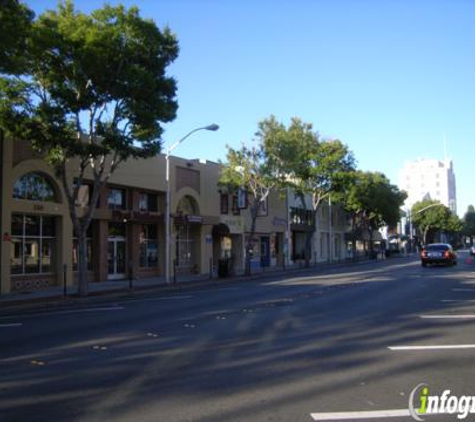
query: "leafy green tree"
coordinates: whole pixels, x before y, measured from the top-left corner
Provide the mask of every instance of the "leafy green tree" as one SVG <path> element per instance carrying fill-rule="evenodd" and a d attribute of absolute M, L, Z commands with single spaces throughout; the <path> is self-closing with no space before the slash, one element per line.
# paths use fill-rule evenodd
<path fill-rule="evenodd" d="M 383 174 L 379 172 L 372 172 L 354 171 L 348 178 L 349 182 L 344 192 L 339 195 L 340 201 L 350 216 L 353 239 L 354 257 L 358 232 L 368 231 L 370 242 L 374 231 L 386 225 L 393 226 L 397 224 L 399 220 L 399 210 L 403 203 L 406 197 L 406 193 L 399 190 L 396 186 L 391 184 L 388 178 Z"/>
<path fill-rule="evenodd" d="M 467 211 L 464 216 L 462 222 L 463 226 L 462 231 L 463 235 L 469 237 L 470 239 L 470 243 L 472 246 L 473 242 L 473 238 L 475 235 L 475 208 L 471 205 L 470 205 L 467 210 Z"/>
<path fill-rule="evenodd" d="M 256 224 L 260 209 L 268 197 L 271 190 L 277 186 L 277 174 L 274 167 L 270 164 L 262 144 L 258 142 L 258 146 L 249 148 L 243 145 L 241 148 L 236 150 L 227 145 L 227 161 L 221 166 L 220 185 L 226 187 L 231 190 L 244 189 L 247 193 L 248 206 L 250 211 L 251 219 L 251 225 L 246 245 L 246 274 L 250 274 L 250 267 L 251 253 L 253 246 Z"/>
<path fill-rule="evenodd" d="M 17 0 L 0 0 L 0 26 L 1 30 L 0 43 L 0 73 L 18 74 L 24 72 L 27 62 L 27 56 L 25 52 L 27 49 L 29 35 L 34 14 L 26 5 Z"/>
<path fill-rule="evenodd" d="M 359 187 L 363 187 L 366 191 L 362 197 L 366 200 L 363 204 L 363 220 L 369 233 L 369 238 L 371 242 L 373 232 L 384 226 L 396 226 L 400 217 L 400 208 L 403 204 L 407 196 L 405 192 L 401 192 L 396 186 L 391 184 L 389 180 L 384 174 L 377 172 L 366 172 L 361 174 L 363 182 Z"/>
<path fill-rule="evenodd" d="M 167 27 L 162 32 L 152 21 L 141 18 L 136 7 L 129 8 L 106 6 L 87 14 L 76 11 L 71 0 L 58 5 L 58 10 L 46 12 L 33 22 L 28 42 L 28 70 L 25 77 L 5 77 L 0 80 L 0 124 L 10 135 L 30 141 L 35 150 L 42 153 L 60 178 L 68 202 L 70 215 L 78 237 L 79 265 L 79 294 L 87 296 L 87 277 L 86 231 L 91 221 L 100 193 L 111 175 L 123 161 L 131 157 L 142 158 L 154 156 L 160 151 L 162 128 L 161 123 L 173 120 L 176 114 L 176 81 L 165 73 L 178 54 L 178 42 Z M 76 207 L 80 187 L 85 179 L 92 181 L 91 203 L 86 212 Z"/>
<path fill-rule="evenodd" d="M 303 122 L 297 118 L 293 118 L 288 128 L 271 117 L 263 121 L 260 126 L 260 133 L 263 140 L 266 153 L 269 159 L 278 170 L 279 180 L 279 185 L 291 187 L 302 200 L 302 204 L 305 209 L 304 197 L 309 194 L 312 199 L 312 209 L 316 215 L 320 207 L 330 196 L 342 191 L 348 182 L 348 176 L 355 167 L 355 161 L 353 155 L 341 141 L 320 139 L 318 132 L 314 132 L 312 125 Z M 310 257 L 310 245 L 312 233 L 308 234 L 307 241 L 307 263 Z"/>
<path fill-rule="evenodd" d="M 432 240 L 436 232 L 445 231 L 450 233 L 454 233 L 460 231 L 462 227 L 460 221 L 457 216 L 452 213 L 449 208 L 437 201 L 433 200 L 424 200 L 414 204 L 411 210 L 411 218 L 414 225 L 418 227 L 422 234 L 423 243 L 427 244 L 429 240 Z"/>

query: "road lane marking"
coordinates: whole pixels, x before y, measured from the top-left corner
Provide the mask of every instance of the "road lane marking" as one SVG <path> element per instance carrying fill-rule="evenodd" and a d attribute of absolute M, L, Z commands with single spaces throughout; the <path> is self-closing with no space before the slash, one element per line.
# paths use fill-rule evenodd
<path fill-rule="evenodd" d="M 475 300 L 471 299 L 458 299 L 456 300 L 441 300 L 441 302 L 446 303 L 451 303 L 468 302 L 475 302 Z"/>
<path fill-rule="evenodd" d="M 446 315 L 420 315 L 421 320 L 422 319 L 475 319 L 475 314 L 456 314 L 452 315 L 448 314 Z"/>
<path fill-rule="evenodd" d="M 475 289 L 465 288 L 455 288 L 453 289 L 452 290 L 452 291 L 457 292 L 475 292 Z"/>
<path fill-rule="evenodd" d="M 391 346 L 387 348 L 392 351 L 419 350 L 440 350 L 463 349 L 475 349 L 475 344 L 463 344 L 461 345 L 429 345 L 423 346 L 425 345 L 413 346 Z"/>
<path fill-rule="evenodd" d="M 9 327 L 13 327 L 22 326 L 22 323 L 8 323 L 6 324 L 0 324 L 0 328 Z"/>
<path fill-rule="evenodd" d="M 315 413 L 311 413 L 310 416 L 316 421 L 334 421 L 343 420 L 366 419 L 375 419 L 395 417 L 407 417 L 411 416 L 409 409 L 395 409 L 391 410 L 362 411 L 346 412 L 335 412 Z"/>

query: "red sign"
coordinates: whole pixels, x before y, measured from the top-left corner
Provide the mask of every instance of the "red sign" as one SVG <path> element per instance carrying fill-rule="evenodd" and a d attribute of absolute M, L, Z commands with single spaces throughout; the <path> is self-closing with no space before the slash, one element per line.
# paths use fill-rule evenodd
<path fill-rule="evenodd" d="M 6 242 L 11 242 L 11 237 L 9 233 L 5 232 L 3 235 L 3 241 Z"/>

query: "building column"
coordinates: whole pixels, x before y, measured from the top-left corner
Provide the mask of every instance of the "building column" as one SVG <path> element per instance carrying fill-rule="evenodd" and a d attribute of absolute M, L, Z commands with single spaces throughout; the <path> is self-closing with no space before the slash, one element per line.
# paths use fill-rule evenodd
<path fill-rule="evenodd" d="M 11 211 L 13 184 L 12 175 L 13 141 L 7 138 L 0 132 L 0 176 L 1 182 L 0 199 L 1 209 L 0 207 L 1 235 L 2 235 L 0 253 L 0 294 L 8 294 L 11 290 L 11 263 L 10 258 L 12 245 L 10 240 L 11 232 Z"/>
<path fill-rule="evenodd" d="M 64 266 L 66 266 L 66 286 L 73 286 L 72 251 L 72 242 L 73 226 L 69 214 L 66 213 L 60 217 L 56 217 L 59 221 L 56 223 L 58 244 L 57 259 L 56 271 L 57 275 L 57 286 L 63 286 L 64 280 Z"/>

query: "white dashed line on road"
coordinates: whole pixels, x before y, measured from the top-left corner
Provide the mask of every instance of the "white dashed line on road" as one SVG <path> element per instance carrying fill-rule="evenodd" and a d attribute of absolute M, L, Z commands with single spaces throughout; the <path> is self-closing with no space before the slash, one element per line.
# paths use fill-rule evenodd
<path fill-rule="evenodd" d="M 314 413 L 310 414 L 314 421 L 332 421 L 345 420 L 368 419 L 376 419 L 396 417 L 407 417 L 411 416 L 409 409 L 395 409 L 393 410 L 362 411 L 346 412 L 336 412 Z"/>
<path fill-rule="evenodd" d="M 467 288 L 455 288 L 453 289 L 452 290 L 452 291 L 457 292 L 475 292 L 475 289 L 471 288 L 473 289 Z"/>
<path fill-rule="evenodd" d="M 419 317 L 422 319 L 475 319 L 475 314 L 448 314 L 444 315 L 420 315 Z"/>
<path fill-rule="evenodd" d="M 22 323 L 10 323 L 8 324 L 0 324 L 0 328 L 13 327 L 23 326 L 22 325 Z"/>
<path fill-rule="evenodd" d="M 391 346 L 387 348 L 393 351 L 397 351 L 426 350 L 441 350 L 464 349 L 475 349 L 475 344 L 464 344 L 460 345 L 427 345 L 405 346 Z"/>

